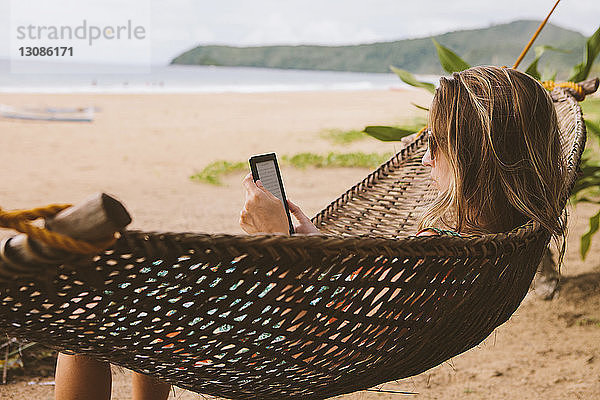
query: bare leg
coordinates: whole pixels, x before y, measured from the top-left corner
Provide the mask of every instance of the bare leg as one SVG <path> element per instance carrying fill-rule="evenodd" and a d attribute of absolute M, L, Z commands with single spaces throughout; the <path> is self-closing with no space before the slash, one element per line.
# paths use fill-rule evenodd
<path fill-rule="evenodd" d="M 165 400 L 169 397 L 170 385 L 162 382 L 152 377 L 138 373 L 133 372 L 132 377 L 132 386 L 133 400 Z"/>
<path fill-rule="evenodd" d="M 105 362 L 97 361 L 88 357 L 80 355 L 70 355 L 59 353 L 57 363 L 55 377 L 55 400 L 109 400 L 111 396 L 111 388 L 112 382 L 110 364 Z"/>

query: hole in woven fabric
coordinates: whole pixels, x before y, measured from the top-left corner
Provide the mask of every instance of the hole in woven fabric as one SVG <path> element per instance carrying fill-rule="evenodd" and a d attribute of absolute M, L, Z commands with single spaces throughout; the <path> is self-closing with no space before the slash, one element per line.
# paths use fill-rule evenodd
<path fill-rule="evenodd" d="M 217 278 L 212 282 L 211 282 L 209 286 L 212 287 L 210 288 L 217 286 L 223 279 L 219 277 Z"/>
<path fill-rule="evenodd" d="M 374 298 L 371 303 L 371 305 L 375 304 L 377 301 L 389 291 L 389 289 L 388 287 L 384 287 Z"/>
<path fill-rule="evenodd" d="M 406 269 L 401 269 L 397 274 L 392 277 L 390 281 L 393 282 L 397 282 L 406 271 Z"/>
<path fill-rule="evenodd" d="M 209 321 L 209 322 L 199 327 L 200 330 L 204 330 L 209 327 L 209 326 L 213 324 L 213 321 Z"/>
<path fill-rule="evenodd" d="M 273 289 L 276 285 L 275 283 L 269 283 L 266 288 L 258 295 L 259 298 L 263 298 L 269 291 Z"/>
<path fill-rule="evenodd" d="M 231 291 L 232 291 L 236 290 L 239 286 L 243 284 L 244 280 L 240 279 L 240 280 L 232 285 L 229 289 Z"/>
<path fill-rule="evenodd" d="M 388 298 L 388 302 L 389 302 L 396 298 L 401 291 L 401 289 L 400 288 L 396 288 L 392 294 L 391 293 L 389 300 Z"/>
<path fill-rule="evenodd" d="M 272 307 L 271 305 L 266 305 L 264 309 L 261 312 L 261 314 L 267 313 Z"/>
<path fill-rule="evenodd" d="M 251 293 L 261 284 L 261 282 L 257 282 L 245 293 L 249 295 Z"/>

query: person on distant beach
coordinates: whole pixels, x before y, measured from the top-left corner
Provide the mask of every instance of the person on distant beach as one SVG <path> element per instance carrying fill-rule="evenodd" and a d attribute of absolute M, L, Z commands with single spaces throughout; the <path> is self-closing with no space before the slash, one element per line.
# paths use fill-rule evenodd
<path fill-rule="evenodd" d="M 541 224 L 557 241 L 566 236 L 566 221 L 561 216 L 560 200 L 563 187 L 564 164 L 562 158 L 558 120 L 551 98 L 539 82 L 528 75 L 513 69 L 488 66 L 482 66 L 455 73 L 449 78 L 442 77 L 431 106 L 429 115 L 428 148 L 422 160 L 423 165 L 431 167 L 431 177 L 439 191 L 439 195 L 422 216 L 417 235 L 451 234 L 455 235 L 506 232 L 531 220 Z M 246 191 L 246 200 L 240 215 L 240 227 L 248 233 L 287 233 L 289 228 L 282 203 L 249 174 L 242 180 Z M 288 199 L 289 209 L 298 222 L 294 232 L 305 234 L 320 232 L 300 208 Z"/>
<path fill-rule="evenodd" d="M 419 235 L 451 234 L 455 235 L 492 233 L 508 231 L 530 220 L 537 222 L 557 240 L 566 238 L 566 222 L 561 213 L 560 200 L 563 189 L 564 164 L 562 158 L 557 117 L 552 101 L 541 84 L 529 76 L 513 69 L 489 67 L 472 68 L 455 74 L 450 78 L 441 78 L 429 113 L 428 148 L 421 162 L 431 168 L 431 177 L 440 193 L 421 218 Z M 59 354 L 56 375 L 56 400 L 105 400 L 110 398 L 111 390 L 110 364 L 80 356 Z M 281 202 L 248 174 L 243 181 L 246 192 L 246 199 L 239 220 L 241 228 L 248 233 L 288 234 L 288 220 Z M 170 386 L 146 375 L 133 373 L 133 400 L 162 400 L 167 398 Z M 298 206 L 288 200 L 290 210 L 297 220 L 295 232 L 299 234 L 318 234 L 319 230 Z"/>

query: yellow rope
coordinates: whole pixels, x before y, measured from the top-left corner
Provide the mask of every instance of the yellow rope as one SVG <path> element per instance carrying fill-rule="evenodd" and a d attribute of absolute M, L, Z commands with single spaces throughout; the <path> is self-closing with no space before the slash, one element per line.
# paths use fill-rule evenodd
<path fill-rule="evenodd" d="M 516 69 L 525 56 L 528 51 L 531 47 L 541 31 L 546 24 L 552 14 L 556 8 L 560 1 L 561 0 L 557 0 L 553 7 L 546 17 L 541 23 L 532 37 L 525 47 L 515 63 L 512 69 Z"/>
<path fill-rule="evenodd" d="M 114 237 L 107 241 L 92 243 L 74 239 L 67 236 L 32 225 L 29 221 L 33 221 L 40 218 L 48 218 L 54 216 L 64 209 L 71 207 L 68 203 L 61 205 L 51 205 L 43 207 L 26 210 L 5 211 L 0 208 L 0 227 L 12 229 L 25 234 L 32 239 L 36 240 L 45 244 L 50 247 L 66 251 L 72 253 L 85 255 L 96 254 L 111 246 L 117 240 Z"/>
<path fill-rule="evenodd" d="M 550 80 L 541 82 L 544 88 L 551 92 L 555 87 L 561 87 L 571 89 L 575 92 L 577 99 L 580 101 L 584 99 L 586 94 L 583 88 L 580 84 L 573 82 L 565 82 L 557 83 L 553 81 Z"/>

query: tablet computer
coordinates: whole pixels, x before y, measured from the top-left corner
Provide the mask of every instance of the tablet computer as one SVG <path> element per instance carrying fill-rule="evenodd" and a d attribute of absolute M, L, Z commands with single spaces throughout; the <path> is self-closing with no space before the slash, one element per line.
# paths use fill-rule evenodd
<path fill-rule="evenodd" d="M 269 154 L 264 154 L 252 156 L 249 160 L 250 166 L 252 172 L 253 180 L 255 181 L 260 179 L 264 187 L 282 202 L 287 215 L 290 235 L 294 233 L 294 229 L 285 193 L 280 171 L 275 153 L 267 153 Z"/>

